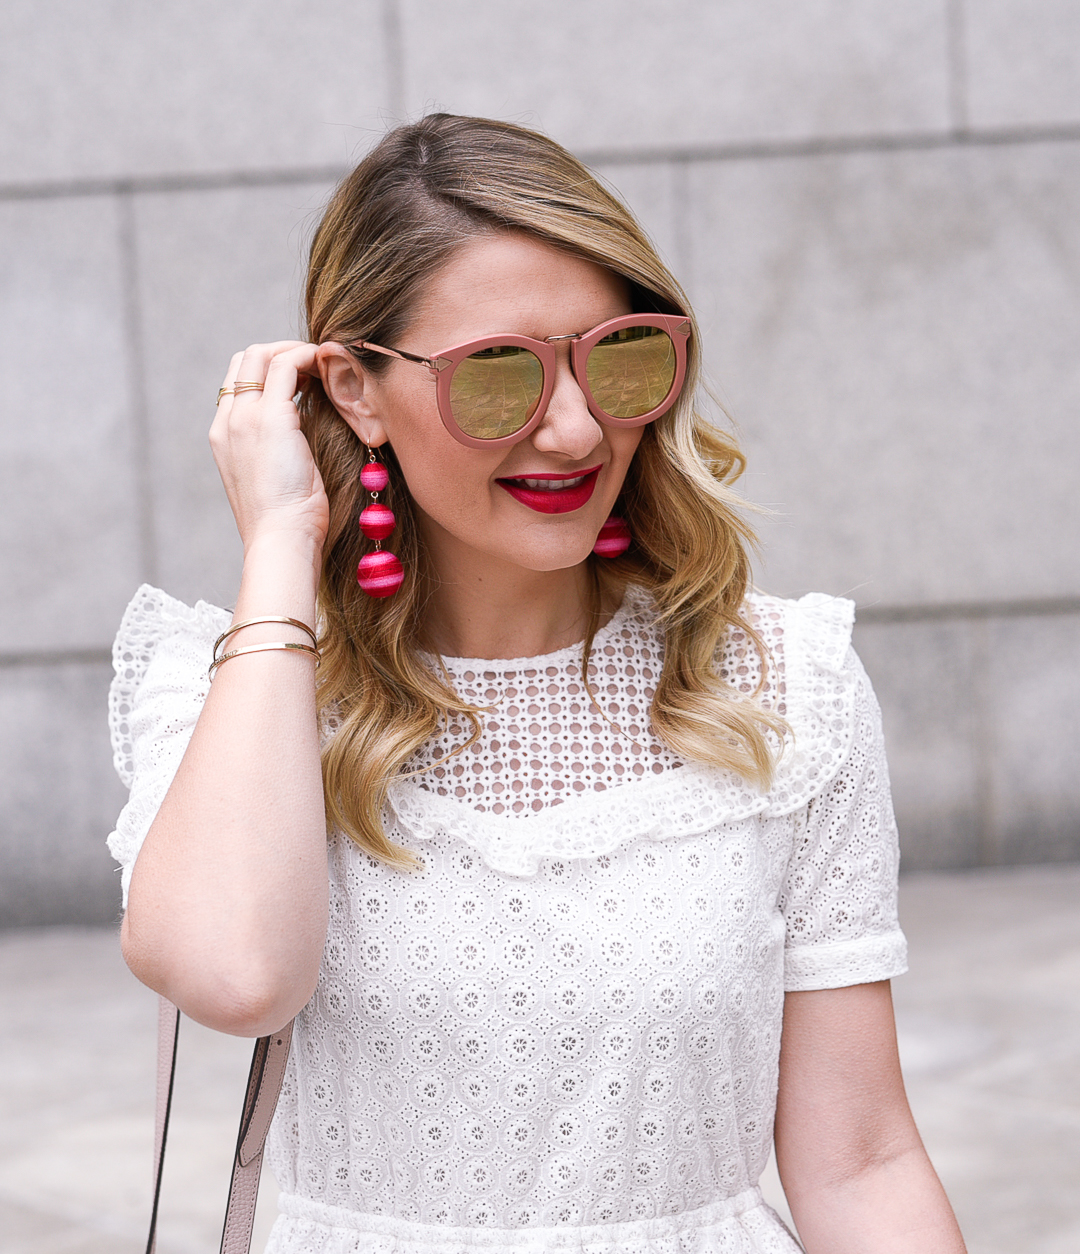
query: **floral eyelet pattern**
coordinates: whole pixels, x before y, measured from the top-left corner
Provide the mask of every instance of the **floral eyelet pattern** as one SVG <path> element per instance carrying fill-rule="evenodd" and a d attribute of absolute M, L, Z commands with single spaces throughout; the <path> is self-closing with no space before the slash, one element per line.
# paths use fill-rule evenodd
<path fill-rule="evenodd" d="M 681 761 L 652 736 L 645 714 L 662 657 L 663 640 L 646 596 L 631 589 L 620 612 L 596 638 L 593 680 L 611 721 L 586 719 L 576 650 L 504 663 L 446 659 L 464 697 L 492 705 L 479 746 L 440 775 L 435 767 L 395 786 L 385 815 L 392 837 L 417 853 L 422 873 L 393 872 L 338 835 L 330 841 L 331 910 L 323 966 L 315 996 L 301 1014 L 267 1154 L 284 1193 L 268 1254 L 441 1254 L 629 1251 L 633 1254 L 793 1253 L 797 1248 L 755 1188 L 771 1139 L 784 989 L 822 988 L 886 978 L 904 969 L 903 939 L 895 915 L 896 846 L 876 703 L 848 641 L 850 608 L 822 596 L 791 603 L 755 595 L 747 606 L 773 657 L 762 699 L 784 714 L 794 731 L 767 795 L 721 772 Z M 206 693 L 204 655 L 228 616 L 210 606 L 189 608 L 144 588 L 129 609 L 118 642 L 112 705 L 116 760 L 133 793 L 109 842 L 127 875 L 186 744 Z M 749 697 L 761 674 L 747 641 L 734 632 L 717 664 L 737 693 Z M 409 766 L 429 766 L 456 742 L 449 727 Z"/>

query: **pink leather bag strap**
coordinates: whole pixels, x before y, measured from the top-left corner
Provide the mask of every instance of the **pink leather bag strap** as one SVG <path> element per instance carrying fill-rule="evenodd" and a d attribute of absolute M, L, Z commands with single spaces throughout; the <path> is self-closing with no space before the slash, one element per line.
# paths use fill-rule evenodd
<path fill-rule="evenodd" d="M 289 1052 L 293 1023 L 278 1032 L 258 1039 L 255 1044 L 238 1135 L 220 1250 L 220 1254 L 249 1254 L 265 1140 L 279 1096 Z M 159 998 L 156 1124 L 154 1164 L 153 1200 L 146 1254 L 155 1254 L 157 1222 L 162 1173 L 173 1094 L 180 1014 L 176 1007 L 165 998 Z"/>
<path fill-rule="evenodd" d="M 175 1077 L 175 1067 L 180 1015 L 178 1009 L 164 997 L 159 997 L 158 1008 L 156 1099 L 155 1136 L 153 1179 L 153 1198 L 146 1254 L 156 1254 L 156 1233 L 162 1174 Z"/>

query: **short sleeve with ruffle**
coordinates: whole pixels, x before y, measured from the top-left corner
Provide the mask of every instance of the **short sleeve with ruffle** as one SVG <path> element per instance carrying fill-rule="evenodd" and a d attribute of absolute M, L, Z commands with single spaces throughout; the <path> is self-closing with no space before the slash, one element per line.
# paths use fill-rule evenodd
<path fill-rule="evenodd" d="M 810 799 L 797 824 L 793 851 L 781 891 L 780 904 L 786 922 L 785 987 L 788 992 L 847 986 L 890 978 L 906 971 L 906 943 L 897 921 L 896 892 L 899 851 L 886 764 L 880 710 L 866 674 L 853 649 L 848 649 L 843 668 L 854 680 L 850 746 L 827 786 Z"/>
<path fill-rule="evenodd" d="M 139 850 L 179 766 L 209 690 L 207 671 L 215 639 L 231 622 L 230 612 L 200 601 L 193 608 L 148 585 L 141 586 L 124 614 L 113 648 L 114 676 L 109 695 L 109 720 L 116 771 L 131 793 L 108 840 L 109 850 L 121 865 L 123 902 L 126 907 L 131 874 Z"/>

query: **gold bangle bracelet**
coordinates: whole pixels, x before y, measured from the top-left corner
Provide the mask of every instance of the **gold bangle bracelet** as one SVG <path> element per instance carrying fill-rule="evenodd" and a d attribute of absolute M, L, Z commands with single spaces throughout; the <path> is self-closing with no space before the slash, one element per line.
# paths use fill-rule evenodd
<path fill-rule="evenodd" d="M 242 655 L 265 651 L 286 651 L 306 653 L 315 659 L 317 669 L 321 660 L 321 655 L 318 650 L 310 645 L 293 642 L 269 642 L 260 644 L 245 646 L 216 658 L 211 664 L 208 671 L 208 675 L 212 680 L 215 670 L 225 662 Z"/>
<path fill-rule="evenodd" d="M 317 646 L 317 636 L 313 629 L 301 621 L 293 618 L 282 616 L 269 616 L 246 620 L 232 626 L 220 635 L 214 643 L 212 657 L 217 660 L 218 650 L 229 637 L 248 627 L 263 624 L 283 624 L 293 626 L 307 634 L 313 646 Z"/>

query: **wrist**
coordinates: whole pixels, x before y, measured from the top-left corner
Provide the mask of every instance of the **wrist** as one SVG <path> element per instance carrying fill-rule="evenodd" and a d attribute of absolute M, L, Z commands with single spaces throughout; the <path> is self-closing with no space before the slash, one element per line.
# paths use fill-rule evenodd
<path fill-rule="evenodd" d="M 234 622 L 267 615 L 283 615 L 298 619 L 310 626 L 315 627 L 316 597 L 321 569 L 321 546 L 312 536 L 275 531 L 255 538 L 245 546 L 243 575 L 234 613 Z"/>
<path fill-rule="evenodd" d="M 271 572 L 278 571 L 292 581 L 303 578 L 317 589 L 322 563 L 322 539 L 302 531 L 279 530 L 264 532 L 244 544 L 244 574 L 246 578 L 251 570 Z"/>

